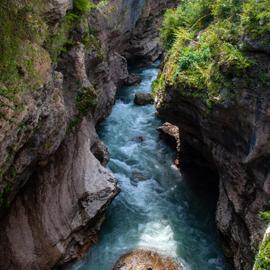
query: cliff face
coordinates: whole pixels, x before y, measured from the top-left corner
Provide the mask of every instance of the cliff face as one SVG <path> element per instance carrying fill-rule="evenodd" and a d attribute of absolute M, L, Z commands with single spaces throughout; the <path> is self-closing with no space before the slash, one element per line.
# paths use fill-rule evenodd
<path fill-rule="evenodd" d="M 83 14 L 74 12 L 72 0 L 52 0 L 45 3 L 38 19 L 46 18 L 46 29 L 53 34 L 54 39 L 31 42 L 27 40 L 35 54 L 31 63 L 38 76 L 32 78 L 25 66 L 18 61 L 16 71 L 30 86 L 10 95 L 8 83 L 1 82 L 0 159 L 1 174 L 0 185 L 1 222 L 0 229 L 0 269 L 48 269 L 61 266 L 83 255 L 94 242 L 106 208 L 118 191 L 115 179 L 96 159 L 95 155 L 103 162 L 106 158 L 106 150 L 96 134 L 95 125 L 110 113 L 114 100 L 116 89 L 130 78 L 127 67 L 127 61 L 139 63 L 143 58 L 147 63 L 157 59 L 161 52 L 158 31 L 162 11 L 174 1 L 131 1 L 118 0 L 107 2 L 93 1 L 95 7 Z M 23 10 L 24 6 L 20 6 L 15 0 L 8 3 L 10 9 Z M 55 43 L 61 43 L 63 38 L 67 39 L 61 48 L 57 48 L 57 58 L 54 59 Z M 78 20 L 78 13 L 83 19 Z"/>
<path fill-rule="evenodd" d="M 269 169 L 269 140 L 268 136 L 270 127 L 269 116 L 269 106 L 270 96 L 250 91 L 243 91 L 237 102 L 230 104 L 225 104 L 216 107 L 209 113 L 208 108 L 203 102 L 190 96 L 182 95 L 178 89 L 167 89 L 166 99 L 158 106 L 159 116 L 171 122 L 180 128 L 181 147 L 180 156 L 180 164 L 190 158 L 188 152 L 195 152 L 195 159 L 199 156 L 203 158 L 208 167 L 218 171 L 219 179 L 219 197 L 216 215 L 217 226 L 228 243 L 229 256 L 233 256 L 236 269 L 251 269 L 253 264 L 258 244 L 261 239 L 265 224 L 258 216 L 259 211 L 267 207 L 270 195 L 269 188 L 270 180 Z M 199 179 L 203 182 L 208 179 Z"/>
<path fill-rule="evenodd" d="M 266 44 L 269 44 L 269 36 L 264 28 L 265 22 L 253 20 L 260 8 L 261 15 L 265 7 L 257 2 L 239 2 L 227 6 L 225 11 L 220 1 L 208 1 L 209 5 L 200 9 L 200 3 L 205 3 L 199 1 L 193 14 L 194 3 L 192 1 L 180 8 L 178 13 L 170 13 L 164 27 L 163 33 L 168 46 L 172 46 L 164 62 L 163 69 L 155 85 L 157 109 L 161 117 L 179 127 L 181 144 L 180 163 L 184 168 L 190 162 L 218 174 L 219 199 L 217 205 L 216 222 L 225 242 L 227 255 L 233 258 L 234 265 L 236 269 L 248 270 L 252 268 L 260 241 L 265 231 L 266 223 L 259 218 L 258 213 L 269 207 L 270 191 L 270 143 L 269 139 L 270 125 L 270 99 L 269 86 L 270 56 Z M 205 18 L 204 14 L 212 14 L 212 18 L 203 19 L 191 30 L 179 19 L 189 11 L 191 15 L 191 25 L 199 18 Z M 179 24 L 177 30 L 178 35 L 172 45 L 169 29 L 171 14 Z M 203 177 L 199 181 L 208 184 L 207 179 Z M 227 18 L 232 18 L 235 13 L 235 21 Z M 261 35 L 256 35 L 256 31 L 260 31 Z M 238 29 L 235 35 L 234 26 Z"/>
<path fill-rule="evenodd" d="M 259 211 L 269 208 L 270 190 L 270 152 L 269 143 L 270 121 L 270 100 L 269 87 L 260 83 L 257 74 L 256 67 L 248 70 L 248 77 L 239 78 L 235 72 L 231 80 L 232 84 L 229 90 L 223 89 L 232 93 L 230 97 L 216 97 L 217 101 L 210 106 L 196 88 L 183 85 L 182 86 L 166 81 L 156 96 L 156 104 L 160 117 L 178 126 L 180 130 L 181 145 L 180 158 L 180 164 L 184 167 L 190 162 L 194 164 L 199 161 L 199 166 L 206 168 L 218 173 L 219 197 L 217 205 L 216 220 L 218 228 L 222 234 L 226 244 L 227 255 L 233 257 L 235 269 L 252 269 L 256 253 L 266 225 L 258 216 Z M 261 48 L 250 47 L 248 52 L 250 59 L 256 60 L 260 67 L 264 67 L 268 74 L 270 69 L 269 62 L 270 58 L 268 53 Z M 254 87 L 249 86 L 247 78 L 256 82 Z M 166 61 L 163 73 L 169 67 Z M 199 181 L 203 182 L 207 180 L 202 177 Z"/>

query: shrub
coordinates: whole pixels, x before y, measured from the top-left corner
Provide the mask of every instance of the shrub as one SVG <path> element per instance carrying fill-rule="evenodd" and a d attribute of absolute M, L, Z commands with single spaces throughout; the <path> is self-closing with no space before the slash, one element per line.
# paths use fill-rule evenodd
<path fill-rule="evenodd" d="M 74 6 L 75 10 L 76 10 L 82 13 L 85 13 L 91 10 L 91 9 L 94 5 L 91 0 L 74 0 Z"/>
<path fill-rule="evenodd" d="M 266 270 L 270 269 L 270 236 L 267 236 L 266 238 L 261 245 L 258 253 L 256 258 L 255 265 L 255 270 Z"/>
<path fill-rule="evenodd" d="M 233 77 L 246 78 L 249 67 L 254 64 L 247 56 L 243 46 L 241 46 L 243 31 L 242 15 L 244 3 L 242 0 L 184 0 L 176 10 L 171 10 L 166 12 L 162 28 L 161 34 L 167 53 L 165 64 L 163 70 L 163 76 L 159 76 L 157 80 L 162 80 L 162 83 L 155 82 L 153 88 L 154 92 L 162 91 L 168 84 L 182 90 L 183 94 L 188 94 L 203 97 L 207 103 L 214 102 L 219 102 L 227 98 L 220 92 L 227 93 L 226 96 L 231 97 L 235 96 L 231 91 Z M 270 0 L 260 0 L 263 1 L 270 1 Z"/>
<path fill-rule="evenodd" d="M 259 217 L 264 220 L 270 223 L 270 211 L 263 211 L 259 213 Z"/>
<path fill-rule="evenodd" d="M 80 116 L 85 116 L 90 109 L 94 107 L 95 107 L 97 100 L 97 95 L 95 91 L 94 87 L 90 86 L 88 87 L 83 87 L 78 95 L 77 94 L 76 101 L 76 106 L 79 112 Z"/>
<path fill-rule="evenodd" d="M 179 28 L 183 28 L 191 30 L 191 29 L 195 31 L 204 27 L 210 22 L 212 17 L 211 15 L 210 6 L 211 0 L 192 0 L 190 1 L 183 1 L 179 7 L 175 10 L 169 10 L 165 13 L 164 18 L 163 25 L 161 31 L 161 36 L 163 40 L 165 48 L 167 49 L 171 48 L 175 40 L 175 35 Z"/>
<path fill-rule="evenodd" d="M 255 38 L 267 33 L 270 34 L 270 0 L 247 0 L 243 5 L 243 12 L 241 15 L 241 20 L 242 26 L 244 31 L 250 33 Z"/>

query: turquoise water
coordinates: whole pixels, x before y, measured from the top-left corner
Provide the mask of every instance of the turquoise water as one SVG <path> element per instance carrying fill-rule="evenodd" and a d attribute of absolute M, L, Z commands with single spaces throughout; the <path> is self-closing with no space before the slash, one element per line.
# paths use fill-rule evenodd
<path fill-rule="evenodd" d="M 122 191 L 114 201 L 107 212 L 107 217 L 99 235 L 98 244 L 91 248 L 85 259 L 79 262 L 70 269 L 75 270 L 111 270 L 119 257 L 128 251 L 140 248 L 148 248 L 157 250 L 163 254 L 173 257 L 183 265 L 184 269 L 205 270 L 229 269 L 224 260 L 214 222 L 215 197 L 201 190 L 192 188 L 183 178 L 180 173 L 172 164 L 175 154 L 173 150 L 160 139 L 156 128 L 161 125 L 161 121 L 156 118 L 154 106 L 150 105 L 140 107 L 133 104 L 134 94 L 138 91 L 150 92 L 151 88 L 151 82 L 156 78 L 158 71 L 157 66 L 152 66 L 145 69 L 140 69 L 136 71 L 143 79 L 139 86 L 126 87 L 120 90 L 112 114 L 100 125 L 99 134 L 109 148 L 111 159 L 108 166 L 118 180 Z M 137 139 L 140 135 L 144 139 Z"/>

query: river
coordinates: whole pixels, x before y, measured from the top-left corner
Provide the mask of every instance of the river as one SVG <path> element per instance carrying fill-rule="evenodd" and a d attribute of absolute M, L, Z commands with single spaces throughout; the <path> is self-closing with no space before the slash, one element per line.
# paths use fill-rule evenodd
<path fill-rule="evenodd" d="M 107 211 L 106 220 L 99 234 L 99 242 L 93 246 L 85 258 L 73 266 L 71 270 L 111 270 L 120 256 L 129 251 L 140 248 L 154 249 L 163 254 L 171 256 L 181 264 L 185 270 L 225 270 L 229 269 L 224 259 L 214 221 L 216 198 L 210 194 L 197 188 L 193 189 L 172 164 L 175 153 L 160 137 L 156 129 L 162 124 L 155 114 L 155 109 L 153 105 L 149 105 L 141 107 L 133 104 L 135 92 L 151 92 L 151 84 L 158 74 L 158 68 L 155 64 L 146 68 L 134 70 L 142 77 L 142 82 L 138 86 L 124 87 L 118 91 L 116 103 L 111 114 L 99 127 L 99 135 L 109 148 L 111 159 L 108 166 L 118 180 L 122 191 L 114 201 Z"/>

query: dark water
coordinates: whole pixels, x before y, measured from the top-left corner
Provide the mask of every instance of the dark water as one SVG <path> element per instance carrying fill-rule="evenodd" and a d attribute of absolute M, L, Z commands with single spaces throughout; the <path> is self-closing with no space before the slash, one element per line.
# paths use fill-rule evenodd
<path fill-rule="evenodd" d="M 145 69 L 135 71 L 143 77 L 142 83 L 138 86 L 126 87 L 120 90 L 112 113 L 101 126 L 99 134 L 109 148 L 111 155 L 109 167 L 119 181 L 122 191 L 112 204 L 107 213 L 107 218 L 100 233 L 98 244 L 92 248 L 84 260 L 73 266 L 72 270 L 111 270 L 118 258 L 128 251 L 139 248 L 146 248 L 155 249 L 162 253 L 173 257 L 183 265 L 184 269 L 203 270 L 230 269 L 225 264 L 214 222 L 215 197 L 199 190 L 193 190 L 183 178 L 179 172 L 172 164 L 174 153 L 159 137 L 156 128 L 162 123 L 156 118 L 154 106 L 150 105 L 140 107 L 133 104 L 134 93 L 138 91 L 150 92 L 151 88 L 151 82 L 156 78 L 158 70 L 154 65 Z M 138 135 L 144 138 L 143 143 L 137 140 Z M 138 182 L 138 178 L 145 180 Z"/>

